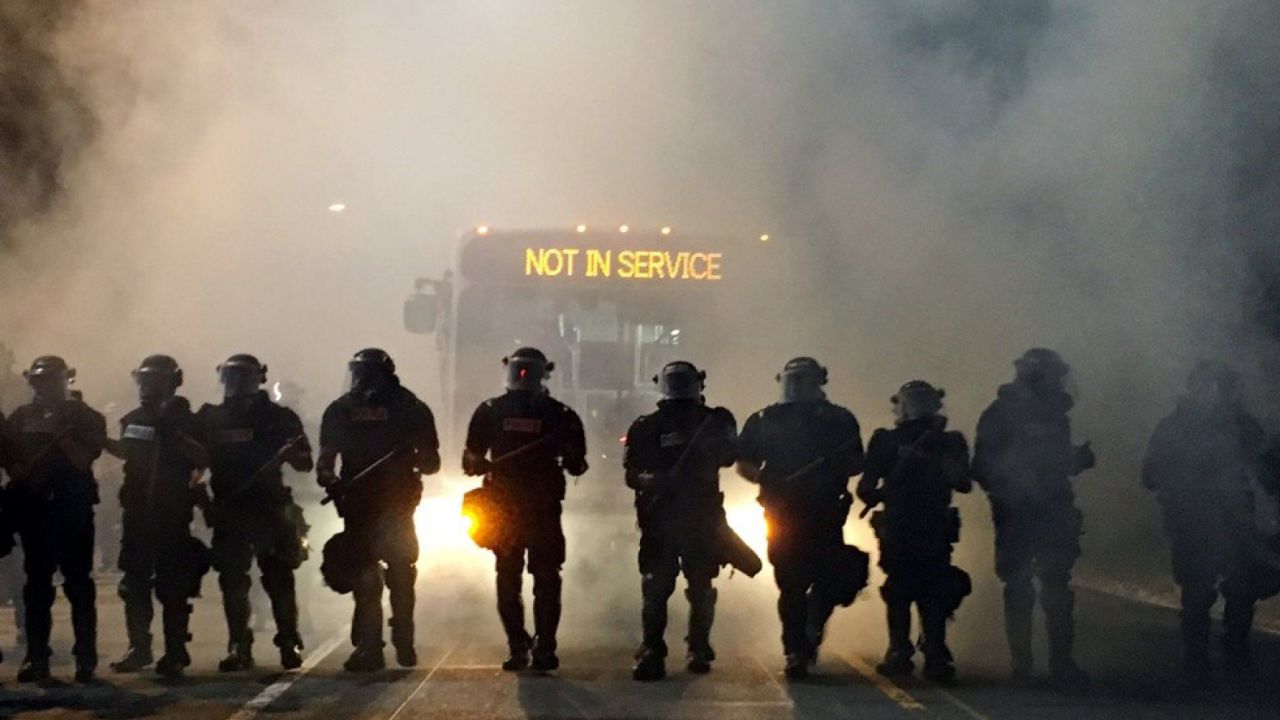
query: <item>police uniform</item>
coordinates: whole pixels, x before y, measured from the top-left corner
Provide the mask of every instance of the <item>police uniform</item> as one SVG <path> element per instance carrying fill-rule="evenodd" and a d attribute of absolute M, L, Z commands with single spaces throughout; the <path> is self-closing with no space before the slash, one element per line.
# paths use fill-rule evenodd
<path fill-rule="evenodd" d="M 60 572 L 71 609 L 78 677 L 90 678 L 97 661 L 96 638 L 96 589 L 91 575 L 94 545 L 94 506 L 98 501 L 97 485 L 90 467 L 103 450 L 106 440 L 105 417 L 76 398 L 53 402 L 35 401 L 20 407 L 5 422 L 3 432 L 7 466 L 11 479 L 5 496 L 25 553 L 26 584 L 23 590 L 26 608 L 27 662 L 37 668 L 31 679 L 46 678 L 54 596 L 53 575 Z M 73 443 L 84 457 L 78 466 L 59 443 L 60 438 Z"/>
<path fill-rule="evenodd" d="M 724 521 L 723 497 L 719 482 L 719 469 L 732 465 L 735 459 L 736 420 L 725 408 L 706 406 L 700 399 L 661 399 L 656 412 L 638 418 L 627 431 L 624 463 L 628 485 L 636 490 L 637 517 L 641 533 L 638 563 L 642 578 L 643 644 L 639 660 L 659 668 L 668 651 L 665 639 L 668 600 L 675 590 L 677 577 L 683 572 L 687 583 L 686 595 L 690 605 L 687 640 L 692 668 L 705 672 L 715 657 L 710 641 L 717 594 L 712 585 L 721 565 L 720 531 Z M 647 483 L 643 476 L 653 476 Z"/>
<path fill-rule="evenodd" d="M 871 520 L 881 547 L 879 562 L 887 577 L 880 591 L 888 609 L 889 649 L 879 671 L 890 676 L 912 671 L 911 608 L 914 603 L 920 614 L 926 675 L 935 680 L 949 681 L 955 673 L 945 636 L 947 621 L 969 590 L 967 576 L 951 565 L 952 544 L 959 540 L 959 515 L 951 505 L 952 491 L 970 491 L 968 444 L 961 433 L 946 430 L 946 418 L 937 414 L 904 421 L 892 429 L 878 429 L 869 441 L 865 471 L 858 487 L 858 496 L 870 506 L 884 504 Z"/>
<path fill-rule="evenodd" d="M 295 651 L 303 646 L 299 628 L 294 572 L 306 558 L 305 525 L 289 488 L 284 483 L 280 464 L 287 461 L 311 469 L 311 451 L 300 420 L 294 412 L 273 402 L 264 391 L 242 398 L 229 398 L 220 405 L 205 404 L 198 413 L 210 451 L 211 487 L 213 494 L 213 559 L 223 597 L 229 648 L 247 658 L 254 637 L 250 627 L 250 566 L 256 558 L 263 588 L 270 600 L 276 628 L 275 642 L 288 666 L 296 664 Z M 281 450 L 297 437 L 301 440 L 283 457 L 277 457 Z"/>
<path fill-rule="evenodd" d="M 161 605 L 166 659 L 182 668 L 189 663 L 186 650 L 191 598 L 197 594 L 204 560 L 196 550 L 190 533 L 195 497 L 191 482 L 198 468 L 181 448 L 181 434 L 198 442 L 203 435 L 186 398 L 176 397 L 164 403 L 162 409 L 142 406 L 122 416 L 119 451 L 124 460 L 124 480 L 118 496 L 122 510 L 122 537 L 118 566 L 123 575 L 118 587 L 124 606 L 131 658 L 135 652 L 143 667 L 150 662 L 152 642 L 151 627 L 153 616 L 152 592 Z"/>
<path fill-rule="evenodd" d="M 556 669 L 556 637 L 561 615 L 561 570 L 567 552 L 561 522 L 562 503 L 566 490 L 565 471 L 577 477 L 587 470 L 585 433 L 578 414 L 540 389 L 514 389 L 482 403 L 474 412 L 467 430 L 463 468 L 470 474 L 485 474 L 484 484 L 509 510 L 510 526 L 503 529 L 501 541 L 495 549 L 497 607 L 512 657 L 507 664 L 509 670 L 532 650 L 536 667 L 545 670 Z M 534 584 L 534 636 L 531 640 L 526 630 L 521 586 L 526 561 Z"/>
<path fill-rule="evenodd" d="M 406 661 L 413 642 L 416 566 L 419 550 L 413 515 L 422 495 L 422 476 L 439 470 L 439 443 L 432 411 L 411 392 L 396 382 L 368 397 L 352 391 L 330 404 L 323 415 L 320 436 L 321 449 L 335 451 L 342 458 L 338 483 L 344 487 L 335 504 L 344 521 L 343 537 L 356 551 L 344 571 L 351 574 L 355 605 L 352 627 L 352 643 L 360 650 L 380 657 L 383 648 L 382 595 L 384 583 L 390 594 L 392 642 Z"/>
<path fill-rule="evenodd" d="M 1210 611 L 1220 592 L 1224 598 L 1224 651 L 1233 670 L 1246 670 L 1252 664 L 1249 643 L 1256 601 L 1268 594 L 1258 583 L 1258 568 L 1253 561 L 1255 553 L 1265 541 L 1255 526 L 1254 503 L 1275 501 L 1259 493 L 1256 497 L 1249 477 L 1258 469 L 1266 438 L 1259 422 L 1236 401 L 1207 408 L 1185 399 L 1155 430 L 1148 447 L 1143 467 L 1143 483 L 1157 494 L 1163 513 L 1164 526 L 1171 544 L 1174 578 L 1181 588 L 1181 624 L 1187 674 L 1203 680 L 1209 671 Z"/>
<path fill-rule="evenodd" d="M 759 502 L 763 505 L 769 529 L 768 554 L 779 590 L 778 611 L 781 622 L 784 653 L 796 662 L 807 662 L 815 656 L 825 623 L 834 608 L 834 599 L 824 597 L 819 587 L 827 561 L 844 544 L 843 527 L 852 502 L 847 490 L 848 479 L 862 470 L 863 450 L 859 423 L 850 411 L 821 398 L 808 401 L 776 403 L 748 417 L 738 441 L 738 461 L 763 468 L 754 479 L 760 486 Z"/>
<path fill-rule="evenodd" d="M 1032 615 L 1037 593 L 1032 578 L 1038 578 L 1050 649 L 1050 666 L 1054 676 L 1062 680 L 1083 679 L 1072 658 L 1074 639 L 1074 594 L 1069 585 L 1072 569 L 1081 552 L 1082 515 L 1076 504 L 1071 478 L 1091 465 L 1072 444 L 1069 411 L 1073 404 L 1072 397 L 1062 390 L 1016 380 L 1000 388 L 997 399 L 983 412 L 978 424 L 973 462 L 974 478 L 989 495 L 995 527 L 996 573 L 1004 584 L 1005 622 L 1016 677 L 1026 677 L 1032 668 Z"/>

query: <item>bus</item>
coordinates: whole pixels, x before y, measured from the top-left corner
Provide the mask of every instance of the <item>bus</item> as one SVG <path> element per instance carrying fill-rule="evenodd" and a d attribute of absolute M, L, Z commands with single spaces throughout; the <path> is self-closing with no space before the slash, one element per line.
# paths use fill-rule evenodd
<path fill-rule="evenodd" d="M 404 308 L 405 326 L 410 332 L 435 335 L 441 355 L 442 435 L 451 452 L 460 451 L 469 415 L 480 402 L 500 392 L 501 358 L 521 345 L 540 348 L 556 366 L 549 383 L 551 393 L 583 415 L 594 464 L 610 461 L 632 419 L 653 409 L 657 396 L 653 378 L 664 364 L 680 358 L 705 363 L 714 358 L 750 358 L 743 327 L 756 314 L 752 306 L 769 300 L 752 291 L 777 258 L 771 237 L 721 238 L 683 234 L 666 227 L 645 230 L 624 226 L 603 231 L 580 226 L 556 229 L 501 229 L 482 226 L 467 231 L 460 237 L 456 281 L 452 272 L 437 280 L 420 279 Z"/>

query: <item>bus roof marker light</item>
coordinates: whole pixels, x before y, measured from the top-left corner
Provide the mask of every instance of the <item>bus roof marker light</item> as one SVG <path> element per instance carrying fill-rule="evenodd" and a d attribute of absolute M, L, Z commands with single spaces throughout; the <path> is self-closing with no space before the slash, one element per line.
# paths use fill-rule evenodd
<path fill-rule="evenodd" d="M 670 226 L 663 226 L 660 231 L 662 235 L 667 236 L 671 234 L 672 230 Z"/>
<path fill-rule="evenodd" d="M 476 228 L 476 233 L 481 236 L 488 235 L 490 230 L 489 226 L 485 225 L 481 225 Z"/>
<path fill-rule="evenodd" d="M 768 242 L 770 239 L 770 235 L 766 234 L 762 234 L 759 238 L 760 242 Z"/>
<path fill-rule="evenodd" d="M 624 234 L 629 232 L 630 228 L 629 225 L 624 224 L 619 227 L 619 232 Z"/>
<path fill-rule="evenodd" d="M 328 206 L 328 211 L 335 213 L 340 213 L 346 210 L 346 206 L 344 203 L 338 202 L 332 204 Z"/>
<path fill-rule="evenodd" d="M 587 230 L 587 226 L 584 224 L 580 224 L 576 226 L 576 231 L 579 233 L 585 233 Z"/>

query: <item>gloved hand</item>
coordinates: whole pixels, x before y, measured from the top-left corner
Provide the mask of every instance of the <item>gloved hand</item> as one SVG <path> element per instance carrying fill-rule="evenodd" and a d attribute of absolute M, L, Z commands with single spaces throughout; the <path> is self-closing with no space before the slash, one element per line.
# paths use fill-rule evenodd
<path fill-rule="evenodd" d="M 469 476 L 479 476 L 487 474 L 492 471 L 493 467 L 492 463 L 484 456 L 466 449 L 463 454 L 462 463 L 462 468 L 464 473 Z"/>

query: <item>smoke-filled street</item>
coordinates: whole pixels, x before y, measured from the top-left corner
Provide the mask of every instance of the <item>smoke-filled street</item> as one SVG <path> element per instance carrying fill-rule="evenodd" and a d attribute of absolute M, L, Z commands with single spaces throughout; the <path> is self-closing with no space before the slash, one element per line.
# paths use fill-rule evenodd
<path fill-rule="evenodd" d="M 1176 613 L 1092 592 L 1082 594 L 1080 660 L 1101 679 L 1091 691 L 1075 694 L 1052 691 L 1045 683 L 1029 687 L 1009 686 L 1004 647 L 980 628 L 998 610 L 991 597 L 980 597 L 956 622 L 963 682 L 946 690 L 916 679 L 891 683 L 871 671 L 881 649 L 880 600 L 866 597 L 836 618 L 832 638 L 812 679 L 790 685 L 782 676 L 776 622 L 764 601 L 754 602 L 741 577 L 728 581 L 723 619 L 726 628 L 752 627 L 750 636 L 726 629 L 714 637 L 721 658 L 710 675 L 697 678 L 677 671 L 664 684 L 638 685 L 629 678 L 636 619 L 621 617 L 612 643 L 593 629 L 577 627 L 570 615 L 562 653 L 563 667 L 551 677 L 504 673 L 497 667 L 505 652 L 486 586 L 464 603 L 429 575 L 420 583 L 421 663 L 415 670 L 391 669 L 368 676 L 351 676 L 340 668 L 348 648 L 344 634 L 348 598 L 316 598 L 309 605 L 316 618 L 307 642 L 312 649 L 302 670 L 286 674 L 274 671 L 269 633 L 258 633 L 259 670 L 220 676 L 213 667 L 224 647 L 215 593 L 198 603 L 191 678 L 170 684 L 153 678 L 105 675 L 101 684 L 89 688 L 60 683 L 41 690 L 13 685 L 13 664 L 0 671 L 0 715 L 48 718 L 182 718 L 186 720 L 269 718 L 401 718 L 559 718 L 597 720 L 633 718 L 891 718 L 932 717 L 980 720 L 1084 717 L 1126 719 L 1184 717 L 1233 719 L 1272 718 L 1280 698 L 1274 683 L 1264 681 L 1211 693 L 1191 691 L 1178 683 Z M 126 645 L 117 621 L 119 605 L 103 586 L 103 650 L 112 656 Z M 1270 633 L 1260 636 L 1255 649 L 1264 676 L 1280 667 L 1280 638 Z M 0 643 L 12 648 L 12 631 L 5 626 Z M 684 613 L 679 603 L 673 603 L 677 619 Z M 54 671 L 68 673 L 65 662 Z"/>
<path fill-rule="evenodd" d="M 263 720 L 562 718 L 1276 718 L 1280 702 L 1280 2 L 1240 0 L 0 0 L 0 718 Z"/>

